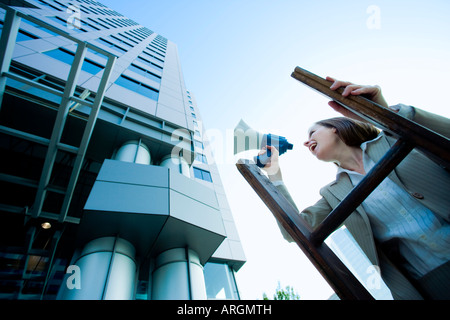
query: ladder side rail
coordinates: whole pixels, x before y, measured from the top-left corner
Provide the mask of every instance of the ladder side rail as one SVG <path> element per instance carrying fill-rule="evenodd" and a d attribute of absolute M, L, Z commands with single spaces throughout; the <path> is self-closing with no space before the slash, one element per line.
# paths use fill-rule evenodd
<path fill-rule="evenodd" d="M 366 289 L 326 244 L 322 243 L 317 246 L 311 242 L 312 229 L 303 218 L 301 218 L 298 212 L 261 171 L 255 164 L 251 164 L 245 160 L 239 160 L 236 165 L 239 171 L 262 200 L 270 210 L 274 216 L 288 233 L 340 298 L 340 299 L 359 300 L 373 300 L 372 296 Z"/>
<path fill-rule="evenodd" d="M 331 82 L 297 66 L 291 76 L 297 80 L 335 101 L 347 109 L 353 112 L 362 118 L 398 138 L 407 139 L 418 149 L 425 153 L 444 167 L 450 168 L 450 139 L 396 113 L 361 96 L 354 96 L 342 97 L 343 89 L 330 90 Z"/>
<path fill-rule="evenodd" d="M 406 141 L 399 139 L 365 176 L 358 185 L 354 187 L 351 191 L 331 212 L 316 228 L 311 235 L 311 240 L 313 244 L 318 245 L 321 243 L 345 221 L 370 194 L 409 153 L 413 149 L 413 145 Z"/>

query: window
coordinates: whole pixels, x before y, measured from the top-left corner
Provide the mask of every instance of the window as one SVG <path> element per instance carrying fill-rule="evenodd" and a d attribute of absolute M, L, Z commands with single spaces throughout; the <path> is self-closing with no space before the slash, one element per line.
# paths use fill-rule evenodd
<path fill-rule="evenodd" d="M 205 181 L 212 182 L 212 180 L 210 172 L 195 167 L 193 168 L 194 172 L 194 176 L 198 179 L 200 179 Z"/>
<path fill-rule="evenodd" d="M 56 59 L 66 63 L 70 65 L 72 64 L 74 59 L 74 55 L 68 51 L 61 49 L 54 49 L 43 53 L 45 54 Z"/>
<path fill-rule="evenodd" d="M 49 7 L 58 11 L 64 11 L 62 10 L 61 9 L 54 6 L 44 1 L 40 0 L 39 1 L 39 2 Z"/>
<path fill-rule="evenodd" d="M 157 90 L 137 81 L 123 75 L 121 75 L 116 81 L 115 83 L 130 90 L 145 96 L 156 101 L 158 100 L 159 93 Z"/>
<path fill-rule="evenodd" d="M 85 59 L 84 63 L 83 61 L 82 70 L 92 74 L 96 74 L 102 70 L 104 69 L 104 67 L 92 61 Z"/>
<path fill-rule="evenodd" d="M 100 23 L 97 21 L 93 19 L 88 17 L 87 19 L 104 28 L 109 29 L 110 29 L 109 27 L 105 25 Z"/>
<path fill-rule="evenodd" d="M 231 299 L 235 300 L 240 299 L 236 284 L 233 271 L 227 264 L 221 263 L 207 262 L 204 267 L 204 271 L 206 290 L 208 299 Z"/>
<path fill-rule="evenodd" d="M 120 39 L 117 37 L 113 35 L 109 35 L 110 38 L 115 40 L 121 43 L 122 44 L 123 44 L 130 47 L 131 49 L 133 46 L 133 45 L 125 41 Z"/>
<path fill-rule="evenodd" d="M 194 146 L 199 148 L 204 149 L 204 146 L 202 142 L 195 139 L 194 140 Z"/>
<path fill-rule="evenodd" d="M 156 53 L 159 53 L 161 55 L 165 54 L 165 51 L 160 48 L 159 48 L 152 43 L 147 47 L 147 48 L 152 51 Z"/>
<path fill-rule="evenodd" d="M 207 159 L 205 155 L 198 153 L 196 153 L 195 160 L 203 163 L 207 164 Z"/>
<path fill-rule="evenodd" d="M 123 32 L 128 35 L 125 35 L 121 33 L 117 34 L 120 36 L 136 44 L 139 44 L 139 42 L 133 39 L 136 39 L 141 40 L 140 38 L 136 38 L 138 37 L 127 32 Z"/>
<path fill-rule="evenodd" d="M 91 31 L 99 31 L 100 29 L 86 22 L 81 20 L 81 24 L 87 29 Z"/>
<path fill-rule="evenodd" d="M 67 50 L 60 48 L 52 50 L 43 53 L 45 54 L 56 59 L 57 59 L 70 65 L 73 63 L 74 58 L 74 54 L 71 52 Z M 85 59 L 82 65 L 82 70 L 92 74 L 96 74 L 104 68 L 104 67 L 88 59 Z"/>
<path fill-rule="evenodd" d="M 71 27 L 72 31 L 77 32 L 82 32 L 80 31 L 86 32 L 88 32 L 87 31 L 81 28 L 79 29 L 74 24 L 71 24 L 67 21 L 59 17 L 55 16 L 51 17 L 47 17 L 50 19 L 57 22 L 58 23 L 67 28 Z"/>
<path fill-rule="evenodd" d="M 159 55 L 164 58 L 165 56 L 165 55 L 158 52 L 152 49 L 148 46 L 147 48 L 146 46 L 146 49 L 154 53 Z"/>
<path fill-rule="evenodd" d="M 52 16 L 54 17 L 47 17 L 50 19 L 58 23 L 63 26 L 67 27 L 67 21 L 66 21 L 61 18 L 57 16 Z"/>
<path fill-rule="evenodd" d="M 99 18 L 97 19 L 108 25 L 114 28 L 116 28 L 118 27 L 113 24 L 101 18 Z"/>
<path fill-rule="evenodd" d="M 102 38 L 97 38 L 96 41 L 106 46 L 114 49 L 121 54 L 128 51 L 125 49 L 106 40 Z"/>
<path fill-rule="evenodd" d="M 131 64 L 128 69 L 141 75 L 142 75 L 147 78 L 157 82 L 160 83 L 162 78 L 154 74 L 149 71 L 142 68 L 136 65 L 132 64 Z"/>
<path fill-rule="evenodd" d="M 89 48 L 87 48 L 87 52 L 88 52 L 92 54 L 96 55 L 104 59 L 108 59 L 107 56 L 106 56 L 103 54 L 99 52 Z"/>
<path fill-rule="evenodd" d="M 55 0 L 52 2 L 54 2 L 63 7 L 64 8 L 68 8 L 66 5 Z"/>
<path fill-rule="evenodd" d="M 163 69 L 162 67 L 156 64 L 151 62 L 146 59 L 139 56 L 138 57 L 139 61 L 147 65 L 148 65 L 148 66 L 160 71 Z"/>
<path fill-rule="evenodd" d="M 164 63 L 164 60 L 161 59 L 145 51 L 142 52 L 142 53 L 161 62 Z"/>
<path fill-rule="evenodd" d="M 60 35 L 50 30 L 45 28 L 30 21 L 29 21 L 22 19 L 22 22 L 20 23 L 24 23 L 39 29 L 54 36 L 58 36 Z"/>
<path fill-rule="evenodd" d="M 21 30 L 19 30 L 16 41 L 18 42 L 23 41 L 29 40 L 38 39 L 38 37 L 25 31 Z"/>

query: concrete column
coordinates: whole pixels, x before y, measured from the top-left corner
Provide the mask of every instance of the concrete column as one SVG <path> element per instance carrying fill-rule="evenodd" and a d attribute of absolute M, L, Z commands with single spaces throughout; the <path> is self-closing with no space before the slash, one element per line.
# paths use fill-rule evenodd
<path fill-rule="evenodd" d="M 207 299 L 203 268 L 200 263 L 199 257 L 195 251 L 184 248 L 176 248 L 162 252 L 156 259 L 155 264 L 155 268 L 152 274 L 152 289 L 151 298 L 154 300 L 205 300 Z"/>
<path fill-rule="evenodd" d="M 105 237 L 93 240 L 86 245 L 79 256 L 71 267 L 73 274 L 66 278 L 62 285 L 58 298 L 62 300 L 130 300 L 134 299 L 136 274 L 135 249 L 131 243 L 121 238 L 109 237 Z"/>

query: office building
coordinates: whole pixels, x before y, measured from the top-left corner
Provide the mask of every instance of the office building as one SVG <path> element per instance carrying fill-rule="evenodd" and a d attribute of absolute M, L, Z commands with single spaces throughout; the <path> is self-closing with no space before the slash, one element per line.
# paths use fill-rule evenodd
<path fill-rule="evenodd" d="M 0 6 L 1 33 L 0 48 L 0 141 L 1 155 L 0 184 L 0 216 L 3 226 L 0 245 L 0 299 L 149 299 L 240 299 L 234 276 L 246 260 L 214 159 L 207 152 L 208 142 L 194 96 L 185 85 L 176 44 L 160 35 L 98 2 L 90 0 L 9 0 Z"/>

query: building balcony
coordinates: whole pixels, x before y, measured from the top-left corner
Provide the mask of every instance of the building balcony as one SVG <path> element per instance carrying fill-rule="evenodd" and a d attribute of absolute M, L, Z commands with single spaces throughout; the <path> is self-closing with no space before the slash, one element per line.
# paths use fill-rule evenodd
<path fill-rule="evenodd" d="M 213 190 L 168 168 L 114 160 L 105 160 L 103 164 L 84 208 L 85 210 L 80 226 L 78 242 L 82 245 L 96 238 L 116 235 L 131 242 L 136 248 L 138 257 L 153 257 L 166 250 L 173 248 L 188 247 L 197 252 L 203 266 L 226 237 L 226 233 L 215 194 Z"/>

